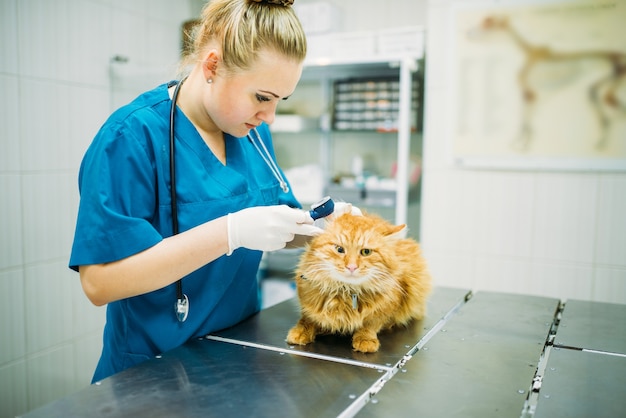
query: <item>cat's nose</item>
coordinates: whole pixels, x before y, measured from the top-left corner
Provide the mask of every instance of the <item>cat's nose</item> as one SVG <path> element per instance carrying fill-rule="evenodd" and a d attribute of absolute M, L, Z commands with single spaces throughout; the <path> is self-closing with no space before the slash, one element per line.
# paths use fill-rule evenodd
<path fill-rule="evenodd" d="M 359 267 L 356 264 L 352 263 L 347 265 L 347 269 L 352 273 L 354 273 L 354 271 Z"/>

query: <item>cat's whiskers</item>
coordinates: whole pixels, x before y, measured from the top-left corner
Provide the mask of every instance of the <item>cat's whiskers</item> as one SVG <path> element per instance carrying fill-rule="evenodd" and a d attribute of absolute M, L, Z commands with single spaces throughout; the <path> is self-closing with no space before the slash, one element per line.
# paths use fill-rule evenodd
<path fill-rule="evenodd" d="M 380 292 L 385 292 L 390 290 L 399 291 L 406 294 L 406 290 L 399 284 L 399 281 L 390 274 L 382 270 L 376 269 L 372 269 L 371 279 L 372 287 L 373 288 Z"/>
<path fill-rule="evenodd" d="M 392 290 L 404 293 L 406 292 L 395 278 L 390 274 L 382 269 L 372 268 L 365 274 L 354 273 L 361 270 L 356 270 L 350 274 L 346 274 L 338 271 L 331 263 L 321 261 L 308 267 L 306 278 L 308 280 L 312 278 L 325 292 L 335 288 L 338 284 L 347 285 L 351 292 L 360 292 L 364 289 L 378 293 L 385 292 Z"/>

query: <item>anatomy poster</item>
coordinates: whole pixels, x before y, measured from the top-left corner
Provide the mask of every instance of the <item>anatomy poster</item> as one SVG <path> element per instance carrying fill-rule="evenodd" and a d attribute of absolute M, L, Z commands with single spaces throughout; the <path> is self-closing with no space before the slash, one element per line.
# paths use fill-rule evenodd
<path fill-rule="evenodd" d="M 451 69 L 453 122 L 451 126 L 451 150 L 456 163 L 463 165 L 481 165 L 525 168 L 626 170 L 626 0 L 586 0 L 585 1 L 495 2 L 479 3 L 459 1 L 452 6 Z"/>

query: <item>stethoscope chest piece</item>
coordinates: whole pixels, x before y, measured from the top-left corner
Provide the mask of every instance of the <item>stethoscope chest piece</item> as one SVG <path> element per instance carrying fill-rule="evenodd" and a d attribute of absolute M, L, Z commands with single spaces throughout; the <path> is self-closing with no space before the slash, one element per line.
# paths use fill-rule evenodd
<path fill-rule="evenodd" d="M 189 311 L 189 302 L 188 298 L 186 294 L 185 295 L 184 293 L 182 298 L 177 299 L 175 306 L 175 308 L 176 316 L 179 322 L 184 322 L 187 318 Z"/>

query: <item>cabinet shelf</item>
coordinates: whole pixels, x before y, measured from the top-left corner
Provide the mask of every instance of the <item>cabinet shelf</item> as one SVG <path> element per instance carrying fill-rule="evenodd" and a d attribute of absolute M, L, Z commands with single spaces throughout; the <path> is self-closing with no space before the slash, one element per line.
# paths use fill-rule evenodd
<path fill-rule="evenodd" d="M 298 115 L 284 114 L 277 114 L 271 128 L 273 132 L 283 133 L 296 132 L 312 132 L 320 130 L 320 118 L 306 117 Z"/>
<path fill-rule="evenodd" d="M 421 57 L 403 56 L 402 57 L 386 58 L 378 58 L 363 60 L 352 59 L 340 60 L 326 60 L 314 62 L 305 62 L 302 75 L 302 80 L 307 81 L 327 78 L 334 79 L 344 78 L 352 76 L 398 76 L 398 72 L 403 63 L 408 63 L 413 67 L 413 71 L 417 71 L 417 63 Z"/>
<path fill-rule="evenodd" d="M 409 198 L 409 166 L 411 135 L 416 131 L 415 111 L 421 112 L 421 107 L 413 108 L 414 99 L 413 88 L 416 79 L 414 75 L 420 66 L 422 57 L 412 56 L 400 56 L 396 57 L 380 57 L 362 60 L 353 59 L 312 62 L 305 62 L 301 80 L 307 83 L 307 87 L 320 85 L 321 98 L 324 108 L 320 117 L 316 119 L 317 124 L 313 129 L 303 128 L 309 131 L 317 129 L 321 138 L 320 147 L 320 157 L 322 172 L 327 178 L 323 180 L 326 185 L 326 193 L 341 200 L 350 201 L 357 205 L 388 208 L 394 211 L 394 220 L 396 224 L 407 223 Z M 390 190 L 370 188 L 364 191 L 357 188 L 351 189 L 331 182 L 331 164 L 333 160 L 333 142 L 338 134 L 352 132 L 370 132 L 374 135 L 382 135 L 387 140 L 396 140 L 395 161 L 397 168 L 395 178 L 395 188 Z M 375 129 L 357 130 L 332 129 L 331 114 L 333 99 L 333 86 L 336 81 L 366 77 L 386 77 L 397 81 L 397 115 L 393 129 L 381 131 Z M 276 132 L 290 132 L 275 123 L 272 128 Z M 312 126 L 311 124 L 300 121 L 302 126 Z"/>
<path fill-rule="evenodd" d="M 357 206 L 378 207 L 394 207 L 396 200 L 396 190 L 352 187 L 348 187 L 331 183 L 326 188 L 326 194 L 331 196 L 341 201 L 344 201 L 352 203 Z"/>

